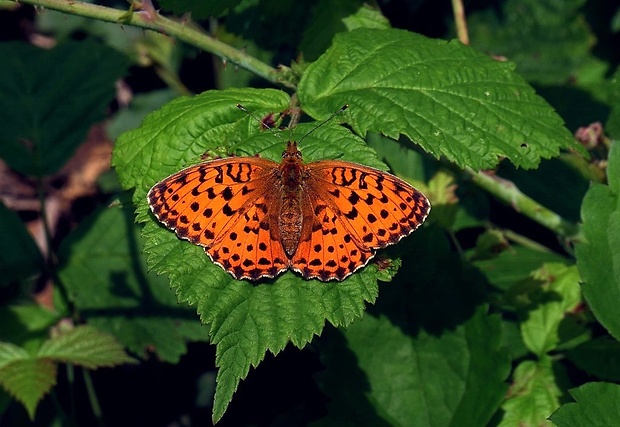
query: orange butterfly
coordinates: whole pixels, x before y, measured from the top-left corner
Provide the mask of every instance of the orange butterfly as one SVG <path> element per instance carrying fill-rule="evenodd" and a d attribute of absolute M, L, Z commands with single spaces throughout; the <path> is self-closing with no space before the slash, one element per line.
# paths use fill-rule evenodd
<path fill-rule="evenodd" d="M 295 141 L 289 141 L 280 163 L 257 157 L 234 157 L 210 161 L 186 168 L 166 178 L 151 188 L 147 196 L 150 207 L 157 219 L 181 238 L 203 247 L 210 259 L 237 279 L 272 278 L 290 268 L 307 279 L 342 280 L 367 264 L 375 254 L 375 250 L 395 243 L 415 230 L 424 222 L 430 210 L 430 203 L 422 193 L 397 177 L 376 169 L 345 161 L 329 160 L 304 163 Z"/>

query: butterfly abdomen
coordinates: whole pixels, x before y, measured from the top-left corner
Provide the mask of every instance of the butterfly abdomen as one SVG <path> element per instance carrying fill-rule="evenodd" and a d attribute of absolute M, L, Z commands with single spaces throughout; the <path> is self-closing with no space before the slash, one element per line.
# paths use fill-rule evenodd
<path fill-rule="evenodd" d="M 300 240 L 303 221 L 303 214 L 299 194 L 289 193 L 284 196 L 281 205 L 281 209 L 279 213 L 279 220 L 278 222 L 282 245 L 289 259 L 292 258 L 296 251 Z"/>

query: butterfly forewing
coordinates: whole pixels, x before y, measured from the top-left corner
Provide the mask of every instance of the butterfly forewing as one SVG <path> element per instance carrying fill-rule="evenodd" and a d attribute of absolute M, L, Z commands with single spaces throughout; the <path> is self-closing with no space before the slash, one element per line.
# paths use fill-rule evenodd
<path fill-rule="evenodd" d="M 422 193 L 399 178 L 386 172 L 348 162 L 334 161 L 321 161 L 308 164 L 310 176 L 307 183 L 314 193 L 337 211 L 343 224 L 358 246 L 365 248 L 381 248 L 395 243 L 415 230 L 423 223 L 430 210 L 430 203 Z"/>
<path fill-rule="evenodd" d="M 185 169 L 161 181 L 150 190 L 148 196 L 149 205 L 157 218 L 180 237 L 202 246 L 213 261 L 228 271 L 236 278 L 246 278 L 273 277 L 289 266 L 278 240 L 279 236 L 273 233 L 270 221 L 273 217 L 272 211 L 277 208 L 277 199 L 272 189 L 277 185 L 274 174 L 279 164 L 268 160 L 254 157 L 239 157 L 206 162 Z"/>

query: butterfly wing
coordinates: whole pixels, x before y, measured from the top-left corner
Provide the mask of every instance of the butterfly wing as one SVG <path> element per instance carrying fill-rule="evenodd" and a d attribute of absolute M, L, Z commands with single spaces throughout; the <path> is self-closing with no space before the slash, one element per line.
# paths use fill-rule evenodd
<path fill-rule="evenodd" d="M 319 161 L 307 164 L 307 177 L 304 182 L 304 202 L 307 210 L 312 210 L 312 218 L 303 217 L 305 222 L 301 241 L 292 263 L 292 268 L 307 278 L 315 277 L 324 280 L 341 280 L 365 265 L 374 255 L 374 250 L 397 242 L 417 229 L 424 221 L 430 210 L 430 203 L 422 193 L 402 180 L 388 173 L 356 164 L 342 161 Z"/>
<path fill-rule="evenodd" d="M 256 279 L 262 277 L 273 277 L 288 268 L 288 260 L 281 245 L 274 213 L 278 211 L 279 200 L 274 188 L 278 188 L 274 173 L 278 166 L 276 162 L 256 157 L 235 157 L 207 162 L 190 167 L 172 175 L 153 186 L 147 196 L 150 208 L 159 221 L 175 232 L 178 237 L 202 246 L 212 261 L 223 268 L 236 278 Z"/>

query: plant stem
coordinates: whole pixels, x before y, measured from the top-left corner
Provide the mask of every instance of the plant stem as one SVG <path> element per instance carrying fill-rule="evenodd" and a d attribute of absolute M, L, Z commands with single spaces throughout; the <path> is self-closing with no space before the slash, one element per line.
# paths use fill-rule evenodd
<path fill-rule="evenodd" d="M 464 172 L 469 175 L 473 182 L 507 204 L 511 206 L 517 211 L 568 240 L 574 242 L 583 241 L 583 237 L 579 225 L 565 220 L 559 215 L 543 206 L 536 201 L 521 192 L 512 182 L 504 180 L 494 175 L 480 171 L 477 172 L 471 169 L 467 168 Z"/>
<path fill-rule="evenodd" d="M 82 368 L 82 373 L 89 400 L 93 413 L 93 414 L 98 421 L 98 423 L 101 427 L 103 424 L 103 420 L 102 415 L 101 408 L 99 404 L 95 389 L 88 369 Z"/>
<path fill-rule="evenodd" d="M 208 35 L 201 31 L 195 26 L 172 20 L 161 15 L 152 8 L 135 11 L 131 9 L 127 11 L 70 0 L 19 0 L 19 2 L 50 9 L 74 15 L 86 17 L 122 25 L 129 25 L 155 31 L 170 36 L 218 56 L 265 79 L 271 83 L 292 89 L 296 89 L 296 83 L 290 80 L 291 73 L 281 73 L 276 69 L 265 63 Z"/>
<path fill-rule="evenodd" d="M 517 233 L 509 229 L 500 229 L 501 233 L 510 241 L 517 243 L 521 246 L 531 249 L 535 251 L 546 253 L 553 253 L 553 251 L 547 247 L 535 241 Z"/>
<path fill-rule="evenodd" d="M 452 5 L 458 39 L 465 45 L 469 45 L 469 40 L 467 23 L 465 15 L 464 8 L 462 0 L 452 0 Z"/>

